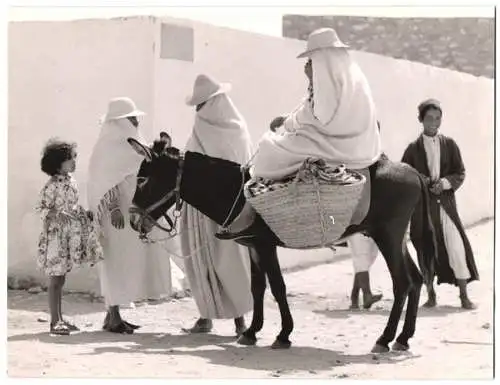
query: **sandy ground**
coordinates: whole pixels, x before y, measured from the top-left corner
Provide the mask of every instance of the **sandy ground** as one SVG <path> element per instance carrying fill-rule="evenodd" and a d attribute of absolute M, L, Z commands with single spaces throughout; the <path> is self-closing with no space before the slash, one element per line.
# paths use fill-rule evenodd
<path fill-rule="evenodd" d="M 48 333 L 46 293 L 32 295 L 25 292 L 11 291 L 8 296 L 8 375 L 15 377 L 59 377 L 210 378 L 330 378 L 375 379 L 485 379 L 493 377 L 493 221 L 468 230 L 482 280 L 469 285 L 471 297 L 479 306 L 477 310 L 464 312 L 460 309 L 457 289 L 447 285 L 438 286 L 438 307 L 432 310 L 420 309 L 415 338 L 410 340 L 411 352 L 376 355 L 368 353 L 385 326 L 392 301 L 391 282 L 383 259 L 379 257 L 371 271 L 372 287 L 384 293 L 384 300 L 370 311 L 346 311 L 353 273 L 350 259 L 344 259 L 285 275 L 295 327 L 291 337 L 294 344 L 289 351 L 273 351 L 268 348 L 278 331 L 280 322 L 276 304 L 268 292 L 265 311 L 266 322 L 256 347 L 242 347 L 235 343 L 232 321 L 216 320 L 213 332 L 207 335 L 186 335 L 179 331 L 181 327 L 191 325 L 196 318 L 196 308 L 191 298 L 145 303 L 124 311 L 125 318 L 143 326 L 135 335 L 116 335 L 100 331 L 103 315 L 103 303 L 89 301 L 88 297 L 75 294 L 65 296 L 63 306 L 65 314 L 82 328 L 82 332 L 63 337 L 51 337 Z"/>

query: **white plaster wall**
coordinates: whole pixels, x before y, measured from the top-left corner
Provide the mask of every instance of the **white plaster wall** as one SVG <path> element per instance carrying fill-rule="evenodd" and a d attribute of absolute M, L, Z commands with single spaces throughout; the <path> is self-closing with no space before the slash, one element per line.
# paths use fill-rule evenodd
<path fill-rule="evenodd" d="M 302 41 L 269 37 L 182 20 L 167 18 L 138 17 L 107 20 L 87 20 L 68 22 L 28 22 L 10 23 L 9 30 L 9 162 L 8 188 L 9 274 L 35 274 L 34 258 L 38 233 L 32 210 L 46 177 L 39 169 L 40 150 L 50 136 L 58 135 L 79 142 L 78 170 L 76 174 L 84 202 L 87 162 L 98 131 L 97 120 L 105 111 L 109 97 L 124 95 L 132 97 L 148 114 L 142 121 L 142 130 L 148 140 L 163 129 L 173 134 L 174 144 L 182 148 L 191 132 L 194 110 L 184 104 L 185 97 L 191 92 L 194 79 L 199 73 L 206 72 L 221 81 L 229 81 L 233 84 L 232 98 L 247 120 L 255 145 L 273 117 L 294 108 L 304 94 L 306 86 L 302 60 L 294 59 L 304 46 Z M 459 210 L 466 224 L 493 215 L 493 81 L 468 75 L 365 53 L 353 52 L 371 83 L 380 116 L 384 147 L 391 159 L 399 159 L 408 142 L 418 136 L 420 128 L 416 118 L 416 105 L 426 97 L 440 98 L 445 110 L 442 132 L 453 137 L 460 146 L 467 170 L 467 179 L 458 194 Z M 194 62 L 169 59 L 160 59 L 161 22 L 194 27 Z M 68 288 L 94 290 L 98 288 L 95 270 L 74 272 L 68 282 Z M 187 44 L 180 39 L 176 44 Z"/>
<path fill-rule="evenodd" d="M 390 159 L 400 159 L 408 143 L 416 138 L 421 133 L 421 126 L 417 119 L 417 105 L 425 99 L 432 97 L 441 101 L 444 112 L 441 130 L 442 134 L 452 137 L 459 146 L 466 170 L 466 180 L 457 193 L 457 202 L 462 221 L 467 225 L 494 214 L 494 81 L 484 77 L 477 77 L 467 74 L 434 67 L 418 63 L 392 59 L 372 54 L 356 52 L 354 54 L 369 79 L 381 119 L 383 146 Z"/>
<path fill-rule="evenodd" d="M 155 106 L 154 131 L 164 130 L 173 134 L 174 144 L 182 148 L 190 136 L 194 115 L 194 108 L 185 105 L 185 98 L 191 91 L 196 75 L 204 72 L 221 81 L 230 81 L 233 86 L 231 97 L 246 119 L 255 146 L 261 136 L 268 128 L 268 124 L 276 115 L 292 110 L 303 96 L 306 89 L 306 81 L 303 72 L 304 60 L 294 59 L 304 46 L 302 41 L 264 36 L 176 19 L 165 18 L 157 20 L 156 48 L 161 44 L 161 22 L 194 27 L 194 61 L 190 62 L 160 58 L 158 51 L 155 52 Z M 465 225 L 493 215 L 493 107 L 493 84 L 491 80 L 411 62 L 360 52 L 352 52 L 365 72 L 371 85 L 382 124 L 382 135 L 384 150 L 394 160 L 399 160 L 408 143 L 419 135 L 420 127 L 416 117 L 417 105 L 426 98 L 434 97 L 442 101 L 445 111 L 442 132 L 454 138 L 460 146 L 467 170 L 467 178 L 457 197 L 460 213 Z M 329 250 L 314 250 L 304 251 L 280 249 L 278 253 L 282 264 L 287 265 L 289 260 L 316 259 Z M 173 242 L 168 245 L 172 251 L 178 252 L 179 247 Z M 191 44 L 179 39 L 178 44 Z"/>
<path fill-rule="evenodd" d="M 256 145 L 261 135 L 267 130 L 269 122 L 276 116 L 294 108 L 302 96 L 306 85 L 302 61 L 293 59 L 304 44 L 300 41 L 277 38 L 217 27 L 185 20 L 164 18 L 158 19 L 156 48 L 160 46 L 161 32 L 161 22 L 179 25 L 194 27 L 194 61 L 190 62 L 160 58 L 159 52 L 155 52 L 155 107 L 154 128 L 157 133 L 163 130 L 172 133 L 174 144 L 182 149 L 191 133 L 194 117 L 194 107 L 190 107 L 185 104 L 186 96 L 191 94 L 194 81 L 198 74 L 207 73 L 222 82 L 229 82 L 233 85 L 230 95 L 237 107 L 246 119 L 252 139 Z M 282 249 L 278 252 L 282 263 L 286 264 L 288 260 L 295 261 L 305 258 L 315 258 L 315 254 L 330 252 L 325 250 L 312 250 L 307 257 L 303 251 Z M 168 244 L 168 249 L 178 254 L 180 249 L 178 239 Z M 186 40 L 178 44 L 190 44 Z"/>
<path fill-rule="evenodd" d="M 467 173 L 466 180 L 457 197 L 460 213 L 465 225 L 493 215 L 494 114 L 494 95 L 493 80 L 425 65 L 363 52 L 352 52 L 366 74 L 371 85 L 382 125 L 383 150 L 394 160 L 399 160 L 408 143 L 419 135 L 421 127 L 416 117 L 418 104 L 426 98 L 433 97 L 441 100 L 444 111 L 444 117 L 441 132 L 454 138 L 461 150 Z M 192 128 L 194 109 L 184 105 L 185 97 L 191 92 L 194 79 L 199 73 L 206 72 L 221 81 L 230 81 L 233 85 L 232 98 L 247 120 L 255 145 L 271 120 L 279 114 L 293 109 L 305 92 L 306 84 L 303 68 L 304 60 L 294 59 L 305 44 L 301 41 L 263 36 L 186 21 L 163 18 L 160 22 L 194 26 L 195 59 L 193 63 L 161 58 L 155 51 L 155 130 L 169 129 L 173 134 L 175 144 L 182 147 L 189 136 Z M 161 37 L 157 26 L 157 40 Z"/>
<path fill-rule="evenodd" d="M 87 167 L 92 147 L 99 133 L 98 120 L 105 113 L 108 101 L 111 97 L 127 95 L 133 98 L 139 107 L 147 111 L 152 111 L 153 26 L 152 19 L 147 18 L 45 22 L 16 22 L 9 25 L 8 79 L 9 105 L 8 134 L 9 138 L 8 173 L 8 266 L 10 274 L 36 274 L 35 258 L 38 233 L 37 221 L 33 211 L 39 192 L 48 177 L 40 171 L 40 153 L 47 139 L 53 135 L 77 142 L 79 154 L 76 175 L 82 196 L 82 202 L 86 203 L 85 188 Z M 72 272 L 73 277 L 68 280 L 68 287 L 75 289 L 97 287 L 96 270 Z M 152 115 L 148 115 L 143 120 L 146 133 L 150 134 Z"/>
<path fill-rule="evenodd" d="M 255 145 L 274 117 L 295 107 L 302 96 L 306 85 L 302 61 L 293 59 L 304 44 L 300 41 L 271 37 L 177 19 L 164 18 L 158 19 L 157 32 L 158 43 L 154 46 L 159 46 L 161 22 L 194 27 L 194 62 L 159 58 L 159 53 L 155 51 L 155 117 L 154 124 L 155 130 L 169 129 L 173 133 L 175 144 L 184 146 L 191 132 L 194 119 L 194 108 L 185 105 L 185 98 L 191 93 L 195 77 L 201 73 L 207 73 L 219 81 L 232 83 L 231 97 L 247 121 L 251 135 Z M 179 41 L 179 44 L 189 44 L 189 42 Z"/>

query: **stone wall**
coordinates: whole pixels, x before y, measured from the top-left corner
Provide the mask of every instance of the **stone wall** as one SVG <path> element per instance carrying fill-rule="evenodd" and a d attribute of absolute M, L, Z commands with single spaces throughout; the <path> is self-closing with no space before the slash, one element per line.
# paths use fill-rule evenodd
<path fill-rule="evenodd" d="M 337 31 L 341 39 L 347 43 L 355 50 L 369 52 L 400 59 L 418 62 L 434 66 L 490 78 L 494 78 L 494 18 L 393 18 L 338 16 L 315 16 L 285 15 L 283 19 L 283 36 L 286 37 L 305 40 L 310 32 L 317 28 L 324 27 L 332 27 Z"/>

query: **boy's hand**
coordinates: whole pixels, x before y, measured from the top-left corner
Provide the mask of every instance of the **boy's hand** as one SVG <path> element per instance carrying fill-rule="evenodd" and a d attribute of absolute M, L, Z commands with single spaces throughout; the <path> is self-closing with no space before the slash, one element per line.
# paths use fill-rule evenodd
<path fill-rule="evenodd" d="M 444 189 L 443 186 L 442 182 L 440 180 L 436 182 L 435 182 L 430 189 L 431 192 L 436 195 L 440 195 Z"/>

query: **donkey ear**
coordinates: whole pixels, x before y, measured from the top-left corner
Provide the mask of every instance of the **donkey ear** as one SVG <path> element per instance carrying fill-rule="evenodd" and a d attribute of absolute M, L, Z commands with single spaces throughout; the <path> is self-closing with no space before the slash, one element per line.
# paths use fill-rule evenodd
<path fill-rule="evenodd" d="M 165 141 L 165 148 L 167 148 L 171 147 L 172 143 L 172 140 L 170 135 L 165 132 L 162 132 L 160 136 L 160 141 L 161 139 L 164 143 Z"/>
<path fill-rule="evenodd" d="M 151 151 L 150 148 L 144 145 L 135 139 L 128 137 L 127 141 L 136 152 L 140 155 L 144 157 L 146 161 L 150 162 L 152 160 L 153 156 Z"/>

